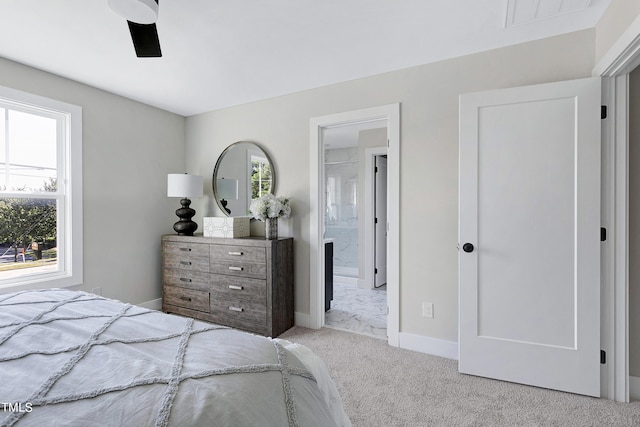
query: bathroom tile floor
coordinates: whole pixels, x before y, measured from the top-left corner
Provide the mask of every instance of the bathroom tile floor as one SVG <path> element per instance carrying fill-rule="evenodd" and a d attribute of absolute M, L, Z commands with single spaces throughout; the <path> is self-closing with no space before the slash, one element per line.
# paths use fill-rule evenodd
<path fill-rule="evenodd" d="M 386 323 L 386 285 L 374 290 L 359 289 L 355 284 L 348 284 L 340 281 L 340 277 L 334 277 L 334 298 L 331 304 L 331 310 L 325 313 L 325 327 L 366 335 L 386 340 L 387 336 Z"/>

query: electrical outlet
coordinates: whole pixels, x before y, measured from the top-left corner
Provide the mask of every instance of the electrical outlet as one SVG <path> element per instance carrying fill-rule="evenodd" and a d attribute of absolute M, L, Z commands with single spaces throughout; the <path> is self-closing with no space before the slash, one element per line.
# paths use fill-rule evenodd
<path fill-rule="evenodd" d="M 434 317 L 434 307 L 433 303 L 426 302 L 422 302 L 422 313 L 423 317 L 432 318 Z"/>
<path fill-rule="evenodd" d="M 96 288 L 93 288 L 92 291 L 93 294 L 101 296 L 102 294 L 102 288 L 100 287 Z"/>

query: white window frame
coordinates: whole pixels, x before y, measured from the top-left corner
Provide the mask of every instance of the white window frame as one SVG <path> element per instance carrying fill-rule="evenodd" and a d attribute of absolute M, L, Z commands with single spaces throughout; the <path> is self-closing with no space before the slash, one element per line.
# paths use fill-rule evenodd
<path fill-rule="evenodd" d="M 6 87 L 0 86 L 0 106 L 16 110 L 31 112 L 40 111 L 47 115 L 52 114 L 61 119 L 63 126 L 59 126 L 58 141 L 64 144 L 58 144 L 58 192 L 49 197 L 58 199 L 57 235 L 58 239 L 58 270 L 51 272 L 0 280 L 0 293 L 21 290 L 41 288 L 68 287 L 83 284 L 83 234 L 82 189 L 82 108 L 75 105 Z M 16 193 L 0 192 L 0 197 L 14 197 Z M 28 194 L 29 197 L 48 197 L 41 194 Z"/>
<path fill-rule="evenodd" d="M 252 179 L 251 181 L 252 173 L 252 169 L 253 161 L 257 161 L 263 164 L 269 164 L 267 157 L 261 151 L 248 149 L 247 152 L 247 174 L 246 174 L 249 178 L 247 184 L 247 188 L 248 202 L 250 206 L 252 199 Z M 273 170 L 271 172 L 270 188 L 273 190 Z"/>

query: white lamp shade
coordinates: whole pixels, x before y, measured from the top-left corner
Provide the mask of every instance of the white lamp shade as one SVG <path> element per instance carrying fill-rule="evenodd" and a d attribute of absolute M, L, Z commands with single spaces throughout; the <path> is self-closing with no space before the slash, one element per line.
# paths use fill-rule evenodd
<path fill-rule="evenodd" d="M 219 199 L 223 199 L 232 200 L 238 199 L 238 180 L 234 179 L 223 179 L 217 179 L 216 186 L 216 195 Z"/>
<path fill-rule="evenodd" d="M 203 178 L 200 176 L 185 174 L 168 174 L 167 189 L 167 197 L 177 197 L 184 198 L 201 197 L 203 194 Z"/>
<path fill-rule="evenodd" d="M 108 0 L 108 5 L 115 13 L 129 21 L 141 24 L 151 24 L 157 21 L 158 15 L 158 3 L 154 0 Z"/>

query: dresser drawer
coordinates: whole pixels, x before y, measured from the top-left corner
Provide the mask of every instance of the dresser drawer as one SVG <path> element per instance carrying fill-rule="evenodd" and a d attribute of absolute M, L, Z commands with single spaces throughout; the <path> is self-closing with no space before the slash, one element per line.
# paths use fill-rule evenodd
<path fill-rule="evenodd" d="M 256 302 L 249 300 L 243 300 L 235 298 L 230 298 L 226 295 L 214 294 L 211 300 L 211 315 L 215 323 L 219 323 L 242 329 L 263 333 L 266 329 L 267 313 L 265 304 Z"/>
<path fill-rule="evenodd" d="M 217 260 L 216 262 L 212 262 L 209 267 L 211 273 L 218 274 L 259 279 L 266 279 L 267 271 L 266 263 L 250 263 L 237 260 L 228 261 L 224 260 Z"/>
<path fill-rule="evenodd" d="M 209 245 L 192 243 L 164 242 L 162 246 L 163 248 L 163 266 L 168 267 L 207 272 L 209 268 Z"/>
<path fill-rule="evenodd" d="M 170 268 L 163 268 L 163 284 L 182 287 L 186 287 L 199 290 L 208 291 L 210 278 L 209 273 L 205 272 Z"/>
<path fill-rule="evenodd" d="M 163 291 L 164 304 L 173 305 L 207 313 L 210 312 L 210 296 L 209 292 L 184 288 L 176 286 L 164 286 Z"/>
<path fill-rule="evenodd" d="M 265 248 L 247 246 L 225 245 L 212 245 L 210 249 L 210 258 L 212 263 L 228 260 L 229 261 L 234 261 L 256 263 L 265 263 L 266 259 Z"/>
<path fill-rule="evenodd" d="M 211 291 L 215 296 L 219 295 L 228 298 L 254 302 L 266 305 L 267 285 L 265 280 L 245 278 L 239 278 L 231 276 L 219 275 L 211 275 Z"/>

